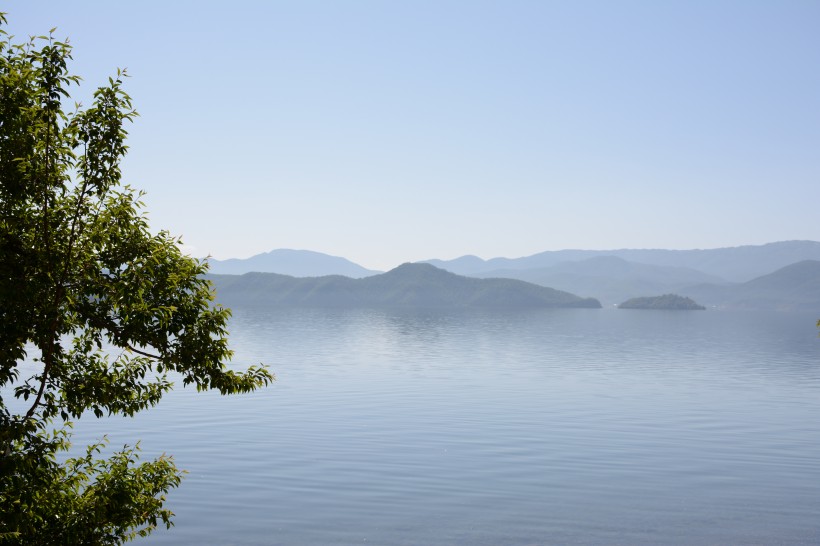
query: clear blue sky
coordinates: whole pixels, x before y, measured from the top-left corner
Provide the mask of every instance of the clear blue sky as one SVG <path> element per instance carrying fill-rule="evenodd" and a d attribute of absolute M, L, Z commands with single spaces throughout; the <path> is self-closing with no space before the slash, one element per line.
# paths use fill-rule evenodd
<path fill-rule="evenodd" d="M 152 226 L 181 235 L 195 256 L 243 257 L 277 248 L 309 249 L 344 256 L 371 268 L 387 269 L 402 262 L 465 255 L 516 257 L 561 248 L 706 248 L 798 239 L 820 240 L 820 4 L 817 0 L 727 1 L 361 1 L 213 2 L 155 1 L 113 2 L 3 1 L 9 20 L 8 31 L 21 37 L 57 27 L 56 37 L 69 37 L 75 49 L 73 71 L 85 79 L 76 96 L 84 99 L 118 67 L 126 67 L 132 76 L 127 85 L 141 115 L 130 131 L 131 151 L 124 166 L 127 182 L 146 191 Z"/>

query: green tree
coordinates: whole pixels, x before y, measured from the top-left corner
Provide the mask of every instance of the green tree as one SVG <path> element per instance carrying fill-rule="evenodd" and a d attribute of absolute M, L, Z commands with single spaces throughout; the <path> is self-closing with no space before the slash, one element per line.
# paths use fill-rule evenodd
<path fill-rule="evenodd" d="M 0 542 L 30 544 L 115 544 L 150 533 L 159 523 L 170 526 L 172 513 L 163 506 L 166 492 L 179 484 L 181 473 L 169 457 L 139 463 L 136 448 L 126 448 L 107 458 L 98 458 L 104 443 L 91 445 L 83 455 L 67 459 L 58 455 L 68 449 L 70 420 L 84 416 L 130 415 L 155 405 L 172 386 L 170 378 L 180 378 L 183 384 L 227 394 L 251 391 L 274 380 L 264 365 L 238 372 L 230 369 L 226 325 L 230 312 L 214 304 L 210 283 L 203 278 L 207 265 L 180 253 L 179 242 L 166 232 L 151 234 L 138 193 L 122 182 L 119 164 L 127 149 L 125 124 L 137 116 L 122 86 L 123 71 L 95 92 L 91 107 L 63 107 L 79 78 L 68 73 L 71 46 L 46 35 L 18 44 L 3 30 L 5 15 L 0 13 Z"/>

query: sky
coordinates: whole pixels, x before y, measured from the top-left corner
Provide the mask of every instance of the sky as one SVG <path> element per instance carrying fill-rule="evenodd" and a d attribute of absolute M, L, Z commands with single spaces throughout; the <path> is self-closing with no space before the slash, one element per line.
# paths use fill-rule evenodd
<path fill-rule="evenodd" d="M 72 97 L 88 105 L 93 89 L 122 67 L 130 74 L 126 87 L 141 115 L 129 129 L 129 153 L 122 166 L 126 183 L 143 190 L 152 228 L 181 236 L 189 252 L 198 257 L 241 258 L 278 248 L 307 249 L 345 257 L 368 268 L 386 270 L 403 262 L 465 255 L 518 257 L 557 249 L 712 248 L 798 239 L 820 240 L 820 2 L 816 0 L 602 1 L 359 0 L 66 2 L 62 0 L 7 0 L 0 3 L 8 18 L 7 31 L 21 39 L 56 28 L 55 37 L 69 39 L 74 48 L 71 71 L 85 80 Z"/>

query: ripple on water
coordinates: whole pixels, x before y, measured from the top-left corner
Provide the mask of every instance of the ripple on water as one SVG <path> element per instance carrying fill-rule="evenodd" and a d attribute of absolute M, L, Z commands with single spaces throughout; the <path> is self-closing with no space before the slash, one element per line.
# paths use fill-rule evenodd
<path fill-rule="evenodd" d="M 88 439 L 113 424 L 117 438 L 142 437 L 147 454 L 169 451 L 190 474 L 168 501 L 177 514 L 177 526 L 171 533 L 158 533 L 146 542 L 264 544 L 627 544 L 811 543 L 820 541 L 820 372 L 814 320 L 807 316 L 718 313 L 626 313 L 603 310 L 564 310 L 512 313 L 393 313 L 381 311 L 319 311 L 238 312 L 230 325 L 237 364 L 269 362 L 279 378 L 274 387 L 250 395 L 227 398 L 178 390 L 154 410 L 135 419 L 84 423 L 77 437 Z"/>

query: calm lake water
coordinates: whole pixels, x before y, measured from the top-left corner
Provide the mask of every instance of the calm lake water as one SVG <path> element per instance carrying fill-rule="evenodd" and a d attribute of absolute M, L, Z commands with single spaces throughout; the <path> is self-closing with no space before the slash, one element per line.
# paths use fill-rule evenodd
<path fill-rule="evenodd" d="M 75 443 L 83 444 L 107 431 L 114 445 L 141 439 L 145 455 L 173 454 L 179 466 L 190 471 L 180 488 L 169 494 L 168 506 L 178 514 L 172 531 L 159 530 L 143 544 L 423 545 L 650 544 L 820 544 L 820 345 L 813 315 L 605 310 L 554 310 L 514 312 L 266 311 L 235 310 L 231 328 L 237 367 L 259 362 L 269 363 L 279 379 L 272 387 L 250 395 L 226 397 L 179 388 L 156 408 L 133 419 L 86 420 L 76 426 Z"/>

